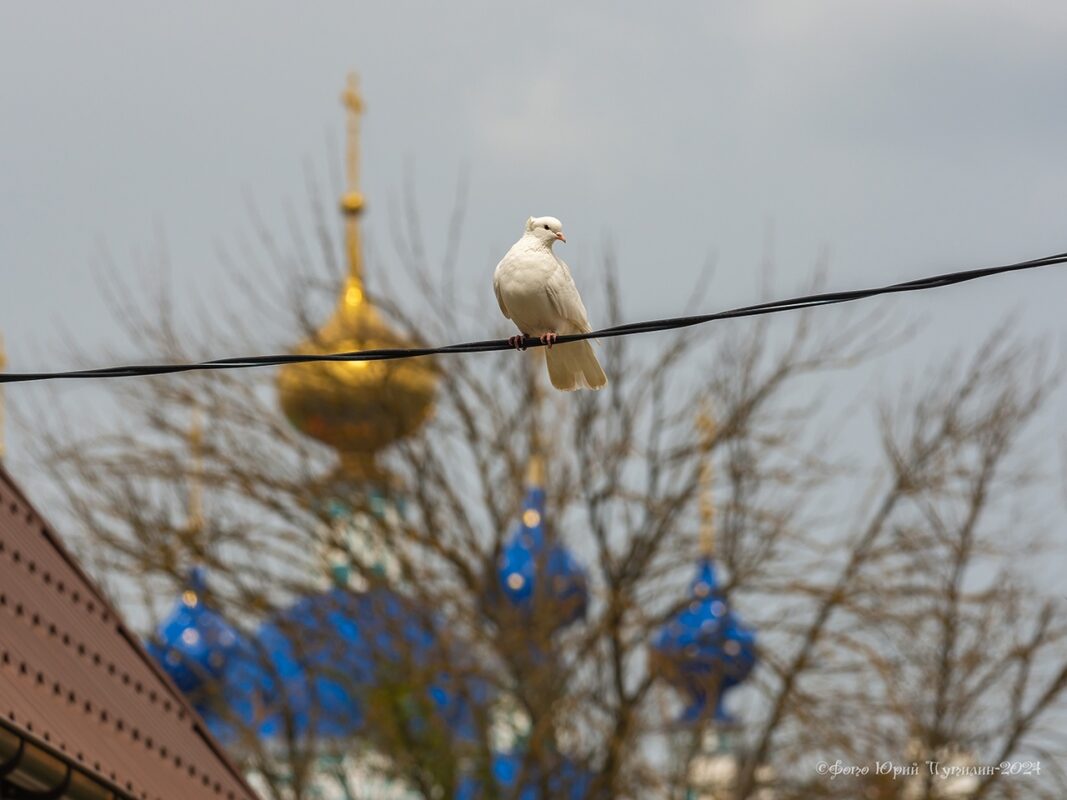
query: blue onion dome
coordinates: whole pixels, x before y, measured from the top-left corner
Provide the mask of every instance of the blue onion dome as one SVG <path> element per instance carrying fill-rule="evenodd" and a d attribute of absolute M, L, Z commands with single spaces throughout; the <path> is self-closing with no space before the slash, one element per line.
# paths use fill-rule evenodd
<path fill-rule="evenodd" d="M 181 597 L 170 614 L 161 624 L 156 634 L 148 643 L 148 651 L 162 666 L 182 692 L 192 698 L 205 691 L 207 686 L 222 680 L 228 663 L 240 646 L 238 633 L 206 600 L 207 585 L 203 569 L 198 567 L 191 571 L 185 583 Z"/>
<path fill-rule="evenodd" d="M 238 725 L 244 730 L 257 727 L 263 705 L 261 698 L 262 672 L 250 642 L 213 607 L 209 597 L 204 570 L 198 567 L 191 570 L 178 603 L 147 645 L 148 651 L 160 664 L 205 720 L 214 735 L 228 744 L 237 738 Z"/>
<path fill-rule="evenodd" d="M 372 677 L 372 666 L 358 621 L 362 615 L 359 596 L 338 586 L 328 592 L 302 598 L 264 623 L 257 634 L 257 643 L 268 659 L 267 693 L 273 705 L 271 721 L 262 731 L 266 736 L 280 735 L 290 728 L 299 734 L 317 734 L 325 736 L 343 736 L 358 730 L 364 719 L 357 695 L 358 686 L 369 684 Z"/>
<path fill-rule="evenodd" d="M 696 576 L 691 585 L 689 603 L 659 630 L 653 640 L 653 660 L 668 681 L 685 696 L 688 704 L 682 716 L 682 722 L 694 722 L 706 718 L 710 709 L 716 721 L 727 722 L 731 720 L 723 705 L 725 692 L 745 680 L 756 664 L 755 635 L 753 630 L 744 626 L 729 607 L 719 585 L 713 559 L 707 555 L 701 559 Z"/>
<path fill-rule="evenodd" d="M 547 784 L 548 796 L 543 798 L 541 789 L 544 784 L 537 770 L 528 775 L 525 783 L 516 794 L 525 759 L 520 751 L 492 753 L 491 775 L 498 788 L 488 796 L 516 797 L 520 800 L 567 800 L 585 798 L 592 782 L 592 774 L 570 759 L 561 756 L 557 765 L 550 771 Z M 487 795 L 482 791 L 482 782 L 474 776 L 468 775 L 462 779 L 454 796 L 455 800 L 479 800 Z"/>
<path fill-rule="evenodd" d="M 492 697 L 491 684 L 464 662 L 470 658 L 468 653 L 453 660 L 451 671 L 439 671 L 429 689 L 429 695 L 438 718 L 443 721 L 452 737 L 457 741 L 465 743 L 480 742 L 484 737 L 482 733 L 489 723 L 486 719 L 479 720 L 480 713 L 487 709 Z"/>
<path fill-rule="evenodd" d="M 406 598 L 381 585 L 358 593 L 338 585 L 328 592 L 302 598 L 261 626 L 256 642 L 270 661 L 267 689 L 275 704 L 271 721 L 261 729 L 264 736 L 278 736 L 289 726 L 300 734 L 339 738 L 364 732 L 374 703 L 384 698 L 394 702 L 412 682 L 409 678 L 420 665 L 444 663 L 438 652 L 434 621 L 419 613 Z M 430 715 L 447 726 L 450 734 L 461 740 L 475 738 L 474 706 L 484 703 L 488 685 L 474 680 L 462 680 L 440 672 L 425 681 L 426 693 L 401 698 L 405 707 L 410 708 L 413 728 L 428 724 Z"/>
<path fill-rule="evenodd" d="M 520 524 L 504 546 L 499 557 L 497 575 L 500 589 L 513 607 L 528 615 L 543 602 L 551 605 L 554 629 L 564 627 L 584 618 L 587 610 L 589 594 L 586 573 L 573 556 L 559 541 L 546 535 L 545 516 L 545 491 L 543 487 L 543 465 L 539 457 L 534 457 L 531 462 Z"/>

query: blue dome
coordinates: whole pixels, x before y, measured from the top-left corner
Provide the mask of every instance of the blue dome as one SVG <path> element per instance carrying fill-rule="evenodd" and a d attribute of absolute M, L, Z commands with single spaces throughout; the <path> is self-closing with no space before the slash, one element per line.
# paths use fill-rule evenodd
<path fill-rule="evenodd" d="M 479 731 L 474 708 L 486 708 L 491 698 L 491 688 L 488 682 L 478 676 L 440 674 L 429 690 L 435 709 L 456 739 L 465 742 L 479 742 Z"/>
<path fill-rule="evenodd" d="M 316 732 L 328 736 L 338 736 L 357 730 L 362 723 L 362 712 L 353 695 L 354 686 L 368 683 L 371 679 L 372 665 L 356 622 L 361 612 L 358 595 L 336 587 L 328 593 L 302 598 L 261 626 L 256 640 L 270 665 L 266 678 L 265 693 L 270 699 L 274 713 L 261 732 L 266 736 L 281 735 L 285 729 L 285 716 L 291 715 L 293 725 L 298 733 Z"/>
<path fill-rule="evenodd" d="M 234 713 L 245 722 L 251 721 L 256 714 L 259 678 L 250 644 L 206 600 L 206 580 L 204 570 L 198 567 L 191 570 L 180 599 L 171 613 L 162 623 L 156 635 L 147 644 L 148 650 L 205 719 L 214 734 L 225 741 L 233 737 L 230 719 Z"/>
<path fill-rule="evenodd" d="M 588 590 L 586 573 L 566 548 L 556 541 L 546 542 L 544 519 L 545 493 L 543 488 L 534 484 L 528 489 L 524 502 L 521 523 L 503 548 L 498 563 L 498 580 L 500 588 L 513 607 L 529 615 L 537 603 L 547 601 L 553 604 L 556 615 L 555 627 L 563 627 L 584 618 L 588 604 Z M 538 584 L 542 581 L 547 590 L 538 590 Z"/>
<path fill-rule="evenodd" d="M 699 562 L 697 574 L 690 588 L 691 599 L 687 605 L 658 631 L 653 642 L 653 655 L 669 682 L 686 696 L 688 703 L 682 718 L 682 722 L 693 722 L 705 717 L 709 701 L 714 703 L 714 719 L 721 721 L 730 721 L 723 706 L 724 692 L 745 680 L 754 668 L 756 661 L 754 630 L 744 626 L 728 606 L 719 586 L 713 560 L 707 557 Z"/>
<path fill-rule="evenodd" d="M 206 583 L 203 569 L 197 568 L 190 572 L 180 599 L 171 613 L 161 624 L 155 636 L 148 643 L 148 649 L 185 695 L 192 695 L 204 689 L 207 684 L 221 680 L 230 657 L 238 647 L 238 634 L 219 614 L 204 602 Z"/>
<path fill-rule="evenodd" d="M 565 800 L 585 798 L 592 776 L 569 759 L 561 758 L 558 766 L 548 780 L 549 798 L 543 798 L 540 789 L 541 781 L 537 775 L 530 776 L 518 795 L 518 800 Z M 522 771 L 523 757 L 519 752 L 501 753 L 493 753 L 491 769 L 493 778 L 498 787 L 504 791 L 508 797 L 512 797 Z M 480 781 L 469 775 L 462 780 L 454 796 L 455 800 L 477 800 L 483 796 Z"/>
<path fill-rule="evenodd" d="M 405 599 L 384 587 L 357 593 L 339 587 L 325 593 L 304 598 L 262 626 L 257 639 L 272 665 L 265 689 L 268 696 L 276 699 L 276 711 L 289 713 L 298 733 L 313 732 L 325 737 L 343 737 L 357 733 L 364 726 L 364 696 L 389 675 L 382 672 L 382 665 L 433 663 L 436 638 L 429 622 L 420 617 Z M 469 739 L 475 736 L 475 722 L 470 702 L 483 703 L 488 693 L 485 683 L 468 679 L 461 684 L 442 673 L 427 690 L 434 709 L 456 737 Z M 282 718 L 276 714 L 263 729 L 264 736 L 282 734 Z"/>

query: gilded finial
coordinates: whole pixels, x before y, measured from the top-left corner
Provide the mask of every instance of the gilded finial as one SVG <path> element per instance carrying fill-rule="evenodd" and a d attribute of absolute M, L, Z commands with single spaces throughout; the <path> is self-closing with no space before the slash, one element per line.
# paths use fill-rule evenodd
<path fill-rule="evenodd" d="M 698 415 L 696 425 L 703 436 L 702 459 L 700 471 L 700 548 L 703 555 L 710 556 L 714 553 L 715 524 L 715 508 L 712 488 L 713 482 L 713 468 L 710 450 L 716 434 L 716 424 L 709 405 L 705 404 L 703 409 Z"/>
<path fill-rule="evenodd" d="M 544 483 L 545 467 L 543 454 L 538 453 L 531 453 L 527 467 L 526 483 L 528 487 L 543 487 Z"/>
<path fill-rule="evenodd" d="M 360 174 L 360 130 L 361 118 L 365 108 L 359 86 L 358 76 L 354 73 L 350 73 L 347 80 L 347 86 L 341 97 L 343 105 L 347 108 L 346 167 L 346 193 L 342 199 L 342 209 L 348 213 L 358 213 L 362 208 L 362 198 L 359 194 Z M 351 197 L 355 202 L 349 203 Z"/>
<path fill-rule="evenodd" d="M 529 370 L 530 400 L 529 459 L 527 470 L 526 483 L 528 487 L 543 487 L 545 478 L 545 454 L 541 432 L 542 418 L 542 409 L 544 397 L 539 377 L 543 373 L 543 369 L 538 369 L 536 362 L 539 358 L 543 359 L 542 349 L 536 349 L 530 356 L 526 366 Z"/>
<path fill-rule="evenodd" d="M 364 104 L 362 96 L 359 89 L 359 80 L 357 72 L 350 72 L 347 77 L 347 85 L 345 90 L 342 94 L 342 101 L 346 107 L 357 114 L 361 114 L 364 109 Z"/>
<path fill-rule="evenodd" d="M 350 72 L 346 88 L 341 97 L 343 104 L 347 110 L 346 131 L 346 189 L 339 203 L 345 219 L 345 245 L 349 272 L 344 294 L 344 303 L 349 306 L 360 305 L 364 297 L 361 237 L 358 218 L 364 208 L 364 198 L 360 190 L 360 128 L 364 105 L 359 86 L 358 75 Z"/>
<path fill-rule="evenodd" d="M 192 420 L 188 434 L 188 443 L 191 459 L 191 466 L 188 482 L 188 493 L 187 528 L 191 535 L 198 538 L 203 529 L 203 504 L 202 500 L 203 486 L 203 436 L 202 413 L 199 405 L 194 405 L 192 412 Z"/>

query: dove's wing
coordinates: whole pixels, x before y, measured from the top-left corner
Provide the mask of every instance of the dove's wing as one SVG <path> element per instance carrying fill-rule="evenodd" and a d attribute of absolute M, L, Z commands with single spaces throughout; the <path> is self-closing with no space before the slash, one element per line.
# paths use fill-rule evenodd
<path fill-rule="evenodd" d="M 546 291 L 555 310 L 561 319 L 567 321 L 576 328 L 577 332 L 589 332 L 591 327 L 587 317 L 587 313 L 567 264 L 556 256 L 560 269 L 556 270 L 546 285 Z"/>
<path fill-rule="evenodd" d="M 499 273 L 494 273 L 493 284 L 494 290 L 498 304 L 505 318 L 512 319 L 505 305 L 501 292 L 499 282 Z"/>

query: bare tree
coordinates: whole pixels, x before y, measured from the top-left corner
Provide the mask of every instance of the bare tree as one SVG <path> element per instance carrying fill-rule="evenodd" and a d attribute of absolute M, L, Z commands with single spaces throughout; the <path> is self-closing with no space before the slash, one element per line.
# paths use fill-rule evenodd
<path fill-rule="evenodd" d="M 834 310 L 734 322 L 638 341 L 619 337 L 601 343 L 610 385 L 597 394 L 553 395 L 537 402 L 536 353 L 439 358 L 436 414 L 418 433 L 398 443 L 383 458 L 407 510 L 403 516 L 381 514 L 371 493 L 333 473 L 333 453 L 295 432 L 277 410 L 270 373 L 245 371 L 115 382 L 123 422 L 83 432 L 32 419 L 43 453 L 83 530 L 93 566 L 127 605 L 147 609 L 151 626 L 192 563 L 207 567 L 214 606 L 248 637 L 298 598 L 323 591 L 324 553 L 341 553 L 363 590 L 340 596 L 375 598 L 368 617 L 389 647 L 370 652 L 370 672 L 331 676 L 357 697 L 366 723 L 355 733 L 331 737 L 301 723 L 283 691 L 253 721 L 231 713 L 234 755 L 262 777 L 273 798 L 304 798 L 325 757 L 355 753 L 427 799 L 453 795 L 466 776 L 480 781 L 482 797 L 495 796 L 490 767 L 501 719 L 521 720 L 523 738 L 517 787 L 537 786 L 541 797 L 563 796 L 560 782 L 581 773 L 586 798 L 678 796 L 687 777 L 669 769 L 664 752 L 680 704 L 648 662 L 649 638 L 680 606 L 696 551 L 699 473 L 705 459 L 718 464 L 719 552 L 732 604 L 760 630 L 761 654 L 734 737 L 740 768 L 725 797 L 940 797 L 943 777 L 820 776 L 820 759 L 855 764 L 943 761 L 953 748 L 981 764 L 1031 758 L 1043 764 L 1039 778 L 983 774 L 971 789 L 974 797 L 1064 797 L 1064 744 L 1042 722 L 1063 710 L 1067 673 L 1062 600 L 1028 581 L 1017 556 L 1033 539 L 1014 499 L 1037 479 L 1019 442 L 1053 385 L 1040 352 L 997 331 L 962 368 L 950 365 L 882 404 L 881 443 L 859 453 L 837 441 L 824 409 L 829 374 L 877 358 L 907 333 L 876 309 L 873 314 Z M 290 253 L 257 221 L 253 239 L 223 256 L 243 308 L 177 315 L 165 286 L 150 304 L 138 293 L 113 292 L 116 315 L 152 358 L 183 359 L 287 344 L 311 334 L 340 277 L 334 242 L 318 208 L 313 245 L 294 221 Z M 523 616 L 501 598 L 496 564 L 520 512 L 526 464 L 539 449 L 546 454 L 549 535 L 565 541 L 588 567 L 592 597 L 586 619 L 561 631 L 558 607 L 546 594 Z M 461 219 L 456 215 L 444 264 L 429 264 L 411 203 L 394 235 L 405 292 L 381 291 L 376 300 L 408 335 L 433 342 L 485 337 L 483 313 L 455 286 L 455 256 Z M 621 321 L 620 282 L 610 255 L 604 260 L 606 324 Z M 360 551 L 330 509 L 338 497 L 377 548 Z M 469 715 L 463 737 L 431 695 L 442 683 Z M 304 652 L 335 646 L 329 631 L 284 630 Z M 709 400 L 719 423 L 711 440 L 694 428 L 696 412 Z M 188 451 L 193 408 L 206 420 L 198 462 Z M 202 523 L 188 520 L 190 482 L 204 486 Z M 268 711 L 280 722 L 270 738 L 257 729 Z M 375 561 L 384 551 L 396 568 L 384 577 Z"/>

